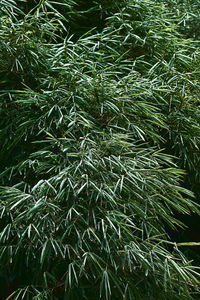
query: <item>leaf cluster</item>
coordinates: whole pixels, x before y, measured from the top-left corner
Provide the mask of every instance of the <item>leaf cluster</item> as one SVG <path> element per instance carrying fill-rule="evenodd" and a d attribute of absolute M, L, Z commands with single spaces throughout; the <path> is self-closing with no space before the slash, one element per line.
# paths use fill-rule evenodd
<path fill-rule="evenodd" d="M 8 299 L 128 299 L 132 300 L 149 299 L 194 299 L 193 295 L 199 292 L 199 270 L 187 260 L 175 242 L 170 240 L 166 228 L 184 228 L 184 224 L 176 217 L 177 213 L 184 214 L 199 213 L 199 206 L 194 201 L 193 194 L 180 184 L 184 172 L 178 168 L 184 168 L 188 173 L 187 179 L 192 187 L 198 178 L 199 169 L 194 170 L 194 166 L 199 166 L 199 116 L 198 101 L 199 57 L 198 42 L 188 37 L 187 23 L 184 18 L 189 5 L 182 7 L 178 0 L 179 10 L 174 11 L 174 1 L 114 1 L 91 1 L 86 5 L 81 1 L 41 1 L 36 3 L 8 1 L 1 0 L 0 25 L 0 139 L 0 274 L 3 284 L 15 285 Z M 94 17 L 95 21 L 86 26 Z"/>

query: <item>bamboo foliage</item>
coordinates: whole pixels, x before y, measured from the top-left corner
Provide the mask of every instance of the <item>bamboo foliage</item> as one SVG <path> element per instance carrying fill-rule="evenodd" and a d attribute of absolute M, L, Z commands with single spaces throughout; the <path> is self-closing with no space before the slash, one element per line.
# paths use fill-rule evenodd
<path fill-rule="evenodd" d="M 170 240 L 166 230 L 185 227 L 176 214 L 199 213 L 199 205 L 195 202 L 194 195 L 180 183 L 186 171 L 189 184 L 192 188 L 199 177 L 199 117 L 198 100 L 199 58 L 198 41 L 194 40 L 195 35 L 188 36 L 190 20 L 195 17 L 195 6 L 187 13 L 188 5 L 183 6 L 177 0 L 178 10 L 174 9 L 174 1 L 114 1 L 92 1 L 86 7 L 82 1 L 37 1 L 32 5 L 25 1 L 2 1 L 0 3 L 0 74 L 0 222 L 0 275 L 3 283 L 13 287 L 6 299 L 127 299 L 195 299 L 194 295 L 199 293 L 199 269 L 180 252 L 181 243 Z"/>

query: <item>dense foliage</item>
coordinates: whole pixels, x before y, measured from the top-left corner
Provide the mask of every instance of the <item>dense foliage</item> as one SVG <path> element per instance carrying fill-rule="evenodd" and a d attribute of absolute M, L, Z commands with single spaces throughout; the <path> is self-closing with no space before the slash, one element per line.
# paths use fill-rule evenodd
<path fill-rule="evenodd" d="M 114 300 L 194 299 L 199 293 L 199 270 L 181 250 L 181 243 L 169 236 L 173 230 L 185 228 L 180 215 L 199 214 L 198 187 L 200 180 L 199 147 L 200 143 L 199 66 L 200 61 L 198 19 L 199 4 L 188 0 L 144 0 L 108 1 L 58 0 L 25 1 L 0 0 L 0 194 L 0 287 L 2 299 L 76 299 L 91 300 L 95 299 Z"/>

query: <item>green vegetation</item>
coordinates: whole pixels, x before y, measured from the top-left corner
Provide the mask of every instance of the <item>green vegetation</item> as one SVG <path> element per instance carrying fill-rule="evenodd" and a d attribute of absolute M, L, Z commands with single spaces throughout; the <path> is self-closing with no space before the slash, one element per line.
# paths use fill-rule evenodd
<path fill-rule="evenodd" d="M 190 250 L 192 244 L 198 247 L 198 239 L 195 245 L 184 240 L 184 214 L 190 224 L 193 213 L 199 219 L 199 207 L 200 161 L 199 157 L 200 135 L 199 83 L 200 71 L 199 12 L 200 4 L 196 1 L 184 0 L 144 0 L 108 1 L 58 0 L 25 1 L 0 0 L 0 293 L 1 299 L 74 300 L 129 300 L 196 299 L 200 293 L 198 260 L 200 255 Z"/>

